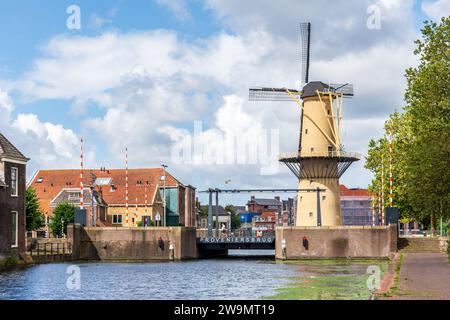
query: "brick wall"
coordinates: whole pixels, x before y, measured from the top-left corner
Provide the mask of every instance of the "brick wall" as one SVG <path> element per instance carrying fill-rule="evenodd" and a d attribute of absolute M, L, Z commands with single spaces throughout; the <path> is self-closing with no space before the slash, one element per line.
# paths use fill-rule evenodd
<path fill-rule="evenodd" d="M 397 252 L 397 229 L 395 225 L 389 226 L 370 227 L 362 226 L 315 227 L 288 227 L 276 229 L 276 259 L 282 259 L 321 258 L 388 258 L 392 252 Z M 285 239 L 286 247 L 286 256 L 283 255 L 282 246 L 282 239 Z M 308 241 L 308 250 L 303 245 L 302 237 L 306 237 Z"/>

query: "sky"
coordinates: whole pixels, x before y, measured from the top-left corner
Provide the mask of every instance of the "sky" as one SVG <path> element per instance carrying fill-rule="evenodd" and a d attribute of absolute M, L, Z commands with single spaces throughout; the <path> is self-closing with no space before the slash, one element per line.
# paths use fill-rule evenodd
<path fill-rule="evenodd" d="M 300 110 L 293 102 L 248 102 L 248 88 L 252 86 L 299 87 L 301 76 L 299 22 L 312 22 L 310 79 L 333 83 L 353 83 L 356 97 L 344 103 L 342 139 L 346 150 L 360 153 L 363 157 L 345 173 L 340 182 L 350 187 L 367 187 L 373 176 L 363 167 L 369 139 L 381 137 L 383 125 L 389 114 L 402 108 L 405 85 L 404 70 L 417 64 L 413 51 L 424 20 L 437 20 L 450 14 L 450 0 L 347 0 L 325 1 L 287 0 L 273 1 L 203 0 L 63 1 L 1 0 L 0 6 L 0 130 L 29 158 L 28 179 L 39 169 L 79 168 L 80 138 L 84 138 L 85 168 L 122 168 L 125 164 L 125 147 L 129 148 L 129 164 L 131 168 L 168 166 L 168 170 L 184 184 L 190 184 L 201 190 L 211 187 L 244 188 L 295 188 L 298 182 L 291 172 L 276 161 L 278 154 L 294 152 L 298 145 Z"/>

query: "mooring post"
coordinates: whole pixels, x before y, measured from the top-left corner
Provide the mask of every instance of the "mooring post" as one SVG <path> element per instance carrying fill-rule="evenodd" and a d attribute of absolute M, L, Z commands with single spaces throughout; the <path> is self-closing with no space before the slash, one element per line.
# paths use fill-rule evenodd
<path fill-rule="evenodd" d="M 317 188 L 317 226 L 321 226 L 321 213 L 320 196 L 320 188 Z"/>
<path fill-rule="evenodd" d="M 216 203 L 215 207 L 216 223 L 216 237 L 218 237 L 219 233 L 219 203 L 218 199 L 219 197 L 219 193 L 217 189 L 216 190 Z"/>
<path fill-rule="evenodd" d="M 209 197 L 208 214 L 208 237 L 212 237 L 212 224 L 213 220 L 212 209 L 213 200 L 212 199 L 212 189 L 209 189 Z"/>

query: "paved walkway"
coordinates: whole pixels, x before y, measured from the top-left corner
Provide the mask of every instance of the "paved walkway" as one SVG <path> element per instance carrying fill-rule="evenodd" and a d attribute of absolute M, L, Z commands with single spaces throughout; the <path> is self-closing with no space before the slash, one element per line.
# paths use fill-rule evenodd
<path fill-rule="evenodd" d="M 450 265 L 448 261 L 448 255 L 439 253 L 406 253 L 400 270 L 400 276 L 399 289 L 391 299 L 409 300 L 426 299 L 450 300 Z"/>

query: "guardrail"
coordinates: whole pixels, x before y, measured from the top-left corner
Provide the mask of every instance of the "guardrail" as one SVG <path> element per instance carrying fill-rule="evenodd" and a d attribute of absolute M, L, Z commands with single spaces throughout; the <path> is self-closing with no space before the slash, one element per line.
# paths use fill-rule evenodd
<path fill-rule="evenodd" d="M 29 252 L 32 258 L 33 257 L 50 256 L 63 255 L 71 255 L 72 253 L 72 248 L 71 243 L 67 242 L 60 242 L 52 243 L 54 242 L 46 243 L 40 243 L 38 242 L 31 246 L 30 245 Z"/>
<path fill-rule="evenodd" d="M 448 230 L 444 229 L 442 231 L 442 235 L 440 230 L 431 231 L 427 230 L 406 230 L 400 229 L 399 232 L 399 236 L 404 237 L 448 237 Z"/>
<path fill-rule="evenodd" d="M 218 230 L 212 229 L 212 237 L 220 238 L 235 237 L 275 237 L 275 230 L 266 230 L 256 231 L 249 229 L 244 229 L 224 230 Z M 208 229 L 197 229 L 197 238 L 208 237 Z"/>
<path fill-rule="evenodd" d="M 335 151 L 326 151 L 322 152 L 316 151 L 305 152 L 301 151 L 303 152 L 289 153 L 284 153 L 279 155 L 279 159 L 291 158 L 302 157 L 331 157 L 350 158 L 354 158 L 361 159 L 361 154 L 355 152 Z"/>

